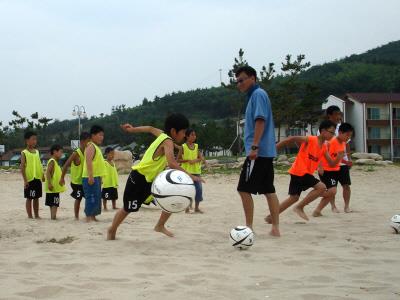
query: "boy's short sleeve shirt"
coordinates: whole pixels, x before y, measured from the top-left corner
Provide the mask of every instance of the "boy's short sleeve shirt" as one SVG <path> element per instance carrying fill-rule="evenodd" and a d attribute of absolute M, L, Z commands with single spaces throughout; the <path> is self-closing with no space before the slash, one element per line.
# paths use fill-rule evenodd
<path fill-rule="evenodd" d="M 257 85 L 255 85 L 248 93 L 248 102 L 245 115 L 245 134 L 244 139 L 246 155 L 249 155 L 253 142 L 255 130 L 255 123 L 257 119 L 263 119 L 265 125 L 263 133 L 259 143 L 258 156 L 261 157 L 276 157 L 275 134 L 274 125 L 270 101 L 266 92 Z"/>

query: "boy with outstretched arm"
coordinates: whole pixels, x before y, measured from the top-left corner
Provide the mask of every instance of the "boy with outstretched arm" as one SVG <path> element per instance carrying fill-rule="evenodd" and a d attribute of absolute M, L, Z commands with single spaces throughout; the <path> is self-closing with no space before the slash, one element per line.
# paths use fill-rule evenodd
<path fill-rule="evenodd" d="M 128 215 L 129 213 L 138 211 L 143 203 L 151 200 L 151 185 L 156 176 L 167 167 L 184 171 L 179 165 L 174 156 L 174 142 L 180 143 L 184 140 L 185 132 L 189 125 L 187 118 L 180 114 L 172 114 L 165 119 L 165 134 L 162 130 L 149 126 L 132 127 L 129 123 L 121 126 L 124 131 L 131 133 L 149 132 L 158 138 L 154 141 L 148 148 L 139 164 L 132 167 L 132 170 L 128 178 L 123 197 L 124 207 L 118 210 L 108 231 L 107 236 L 108 241 L 116 239 L 116 233 L 119 226 Z M 160 232 L 172 238 L 174 234 L 168 230 L 165 225 L 171 214 L 164 211 L 162 211 L 159 219 L 154 228 L 155 232 Z M 188 175 L 195 181 L 202 180 L 199 178 L 190 174 Z"/>

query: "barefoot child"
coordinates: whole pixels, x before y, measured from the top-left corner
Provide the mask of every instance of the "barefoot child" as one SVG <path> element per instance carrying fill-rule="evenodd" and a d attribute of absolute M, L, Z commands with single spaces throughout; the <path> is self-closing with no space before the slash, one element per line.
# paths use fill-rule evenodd
<path fill-rule="evenodd" d="M 201 151 L 199 151 L 198 144 L 195 143 L 197 137 L 195 131 L 192 129 L 187 129 L 185 135 L 186 143 L 183 144 L 178 154 L 178 162 L 180 162 L 182 167 L 186 172 L 195 176 L 200 177 L 201 173 L 201 166 L 202 162 L 206 163 Z M 200 202 L 203 200 L 202 189 L 202 184 L 200 181 L 196 181 L 195 184 L 196 191 L 195 202 L 195 213 L 204 213 L 199 207 Z M 192 208 L 192 201 L 189 207 L 184 212 L 189 213 Z"/>
<path fill-rule="evenodd" d="M 39 200 L 42 196 L 42 181 L 44 181 L 44 177 L 42 164 L 40 158 L 39 151 L 35 149 L 37 142 L 37 136 L 35 132 L 27 131 L 24 136 L 26 147 L 21 153 L 21 163 L 20 168 L 24 183 L 24 196 L 26 199 L 26 211 L 29 218 L 33 218 L 32 213 L 32 199 L 33 201 L 33 209 L 35 218 L 40 219 L 39 214 Z"/>
<path fill-rule="evenodd" d="M 82 179 L 85 201 L 85 206 L 86 222 L 97 221 L 96 216 L 101 214 L 101 177 L 105 175 L 105 169 L 104 160 L 101 149 L 99 147 L 102 143 L 104 139 L 104 132 L 103 128 L 97 125 L 93 125 L 90 130 L 91 140 L 87 145 L 84 155 L 84 161 Z"/>
<path fill-rule="evenodd" d="M 313 189 L 293 210 L 303 219 L 308 220 L 307 216 L 304 212 L 304 206 L 321 196 L 326 191 L 326 186 L 313 176 L 314 172 L 318 169 L 319 164 L 327 149 L 325 142 L 333 137 L 335 133 L 335 124 L 327 120 L 322 122 L 319 127 L 320 135 L 318 136 L 292 136 L 280 142 L 275 146 L 279 149 L 288 144 L 293 143 L 297 143 L 301 144 L 298 154 L 289 172 L 291 178 L 289 188 L 289 197 L 280 204 L 279 211 L 281 213 L 298 201 L 300 197 L 301 192 L 313 187 Z M 271 217 L 267 215 L 266 220 L 269 224 L 271 221 Z"/>
<path fill-rule="evenodd" d="M 74 151 L 65 163 L 63 167 L 60 181 L 60 185 L 65 185 L 65 176 L 67 172 L 69 167 L 71 168 L 70 174 L 71 180 L 71 185 L 72 191 L 71 196 L 75 199 L 74 208 L 75 219 L 78 220 L 79 216 L 80 205 L 81 201 L 84 196 L 82 181 L 82 177 L 84 161 L 84 154 L 86 146 L 90 140 L 90 134 L 87 132 L 82 132 L 80 136 L 80 143 L 79 148 Z"/>
<path fill-rule="evenodd" d="M 60 193 L 64 192 L 67 188 L 63 185 L 60 185 L 60 181 L 62 173 L 61 167 L 59 165 L 58 160 L 62 157 L 63 153 L 63 148 L 59 145 L 53 145 L 50 150 L 51 157 L 47 163 L 46 176 L 45 188 L 46 196 L 46 200 L 45 205 L 50 207 L 51 219 L 56 221 L 57 208 L 59 207 L 60 197 Z"/>
<path fill-rule="evenodd" d="M 118 189 L 117 191 L 118 183 L 118 175 L 116 167 L 114 161 L 113 162 L 114 156 L 114 149 L 110 147 L 106 147 L 105 152 L 106 158 L 104 162 L 106 171 L 104 176 L 102 178 L 102 192 L 103 206 L 104 210 L 107 210 L 107 201 L 112 201 L 112 208 L 117 209 L 116 205 L 116 201 L 118 198 Z"/>
<path fill-rule="evenodd" d="M 156 176 L 167 167 L 184 171 L 179 165 L 175 159 L 174 154 L 174 142 L 181 143 L 184 138 L 186 129 L 188 128 L 189 123 L 185 116 L 178 114 L 172 114 L 165 119 L 165 134 L 162 130 L 148 126 L 134 127 L 130 124 L 126 124 L 121 126 L 124 131 L 131 133 L 149 132 L 157 137 L 153 143 L 148 148 L 139 164 L 132 167 L 132 171 L 128 178 L 123 197 L 124 207 L 118 210 L 114 218 L 111 226 L 108 230 L 107 239 L 113 241 L 116 237 L 116 233 L 119 226 L 130 212 L 137 212 L 145 201 L 151 200 L 151 185 Z M 159 219 L 154 228 L 155 232 L 160 232 L 172 238 L 173 234 L 164 226 L 171 214 L 166 212 L 162 211 Z M 188 174 L 195 182 L 201 178 Z"/>
<path fill-rule="evenodd" d="M 345 154 L 347 142 L 351 137 L 354 130 L 352 126 L 348 123 L 342 123 L 339 128 L 338 135 L 330 140 L 327 145 L 328 149 L 327 153 L 332 160 L 337 163 L 333 166 L 331 166 L 327 159 L 324 156 L 320 165 L 319 175 L 321 180 L 327 187 L 327 191 L 323 195 L 323 197 L 317 208 L 313 211 L 313 216 L 316 217 L 322 216 L 321 212 L 324 207 L 334 199 L 337 191 L 337 187 L 338 183 L 341 179 L 340 177 L 342 173 L 340 171 L 340 166 Z"/>

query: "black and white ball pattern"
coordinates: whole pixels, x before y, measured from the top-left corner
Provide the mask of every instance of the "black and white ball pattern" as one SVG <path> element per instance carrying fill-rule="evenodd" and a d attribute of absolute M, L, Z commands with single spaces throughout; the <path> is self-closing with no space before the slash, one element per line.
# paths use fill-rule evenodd
<path fill-rule="evenodd" d="M 394 215 L 391 219 L 390 225 L 394 230 L 397 233 L 395 234 L 399 234 L 400 232 L 400 215 Z"/>
<path fill-rule="evenodd" d="M 254 234 L 250 227 L 244 226 L 237 226 L 231 230 L 230 235 L 230 241 L 233 247 L 237 248 L 242 250 L 247 249 L 253 245 L 254 241 Z"/>

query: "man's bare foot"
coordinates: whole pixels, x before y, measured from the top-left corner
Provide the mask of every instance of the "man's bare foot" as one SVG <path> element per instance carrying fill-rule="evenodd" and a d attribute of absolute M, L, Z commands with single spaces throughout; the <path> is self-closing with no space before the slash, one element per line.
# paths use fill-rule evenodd
<path fill-rule="evenodd" d="M 275 237 L 279 237 L 281 236 L 280 233 L 279 229 L 275 227 L 273 227 L 270 232 L 270 235 Z"/>
<path fill-rule="evenodd" d="M 108 228 L 107 233 L 107 240 L 115 240 L 116 238 L 116 231 L 114 231 L 110 228 Z"/>
<path fill-rule="evenodd" d="M 98 222 L 100 221 L 94 216 L 93 217 L 93 221 Z"/>
<path fill-rule="evenodd" d="M 314 212 L 312 214 L 313 217 L 319 217 L 323 216 L 321 212 L 316 210 L 314 210 Z"/>
<path fill-rule="evenodd" d="M 336 208 L 338 207 L 332 207 L 331 210 L 332 208 L 332 212 L 336 213 L 340 213 L 340 211 Z"/>
<path fill-rule="evenodd" d="M 264 219 L 266 223 L 271 224 L 272 224 L 272 217 L 269 215 L 264 218 Z"/>
<path fill-rule="evenodd" d="M 92 217 L 91 216 L 87 216 L 89 217 L 86 217 L 86 222 L 89 223 L 93 221 L 94 221 Z"/>
<path fill-rule="evenodd" d="M 113 207 L 113 211 L 114 210 L 120 209 L 117 207 Z"/>
<path fill-rule="evenodd" d="M 204 213 L 201 209 L 197 209 L 193 212 L 203 214 Z"/>
<path fill-rule="evenodd" d="M 75 217 L 75 221 L 79 221 L 79 217 Z"/>
<path fill-rule="evenodd" d="M 33 219 L 33 216 L 28 216 L 28 219 Z"/>
<path fill-rule="evenodd" d="M 35 216 L 35 219 L 41 219 L 41 217 L 39 216 Z"/>
<path fill-rule="evenodd" d="M 300 208 L 296 206 L 297 207 L 294 207 L 293 211 L 300 217 L 307 221 L 309 221 L 309 219 L 305 213 L 303 209 L 304 208 Z"/>
<path fill-rule="evenodd" d="M 185 209 L 185 213 L 190 214 L 192 213 L 191 209 L 189 207 Z"/>
<path fill-rule="evenodd" d="M 155 226 L 154 229 L 156 232 L 160 232 L 170 237 L 174 237 L 174 234 L 165 228 L 165 226 Z"/>
<path fill-rule="evenodd" d="M 345 208 L 344 209 L 345 214 L 346 213 L 350 213 L 353 212 L 351 208 L 347 207 Z"/>

